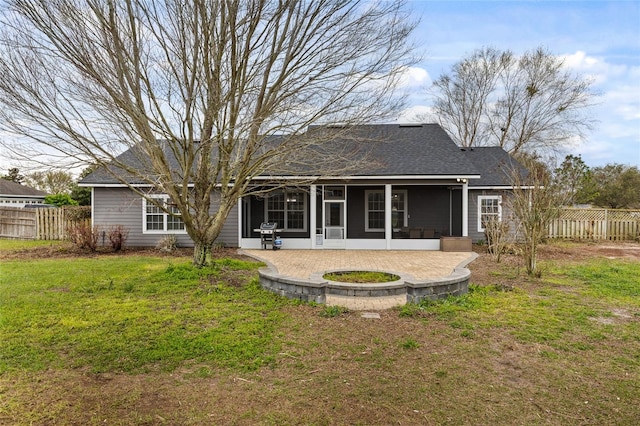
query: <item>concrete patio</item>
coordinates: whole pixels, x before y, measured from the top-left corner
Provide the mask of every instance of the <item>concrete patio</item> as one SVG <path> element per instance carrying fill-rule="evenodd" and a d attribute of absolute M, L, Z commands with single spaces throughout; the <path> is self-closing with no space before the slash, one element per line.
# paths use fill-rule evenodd
<path fill-rule="evenodd" d="M 437 280 L 445 280 L 453 274 L 475 259 L 477 255 L 471 252 L 450 252 L 415 250 L 386 251 L 380 250 L 288 250 L 244 250 L 241 252 L 266 263 L 272 276 L 279 276 L 282 280 L 305 281 L 317 284 L 324 273 L 331 271 L 380 271 L 392 273 L 401 276 L 403 280 L 418 282 Z M 347 295 L 327 294 L 325 304 L 330 305 L 338 305 L 357 310 L 380 310 L 406 304 L 408 294 L 404 294 L 370 297 L 356 297 Z"/>

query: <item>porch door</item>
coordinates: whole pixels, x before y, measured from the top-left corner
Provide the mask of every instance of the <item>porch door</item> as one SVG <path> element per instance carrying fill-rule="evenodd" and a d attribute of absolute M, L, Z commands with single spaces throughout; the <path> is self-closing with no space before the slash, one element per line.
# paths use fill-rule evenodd
<path fill-rule="evenodd" d="M 324 217 L 324 248 L 335 249 L 344 249 L 346 246 L 346 231 L 345 227 L 346 217 L 345 201 L 330 200 L 324 202 L 324 207 L 323 211 Z"/>

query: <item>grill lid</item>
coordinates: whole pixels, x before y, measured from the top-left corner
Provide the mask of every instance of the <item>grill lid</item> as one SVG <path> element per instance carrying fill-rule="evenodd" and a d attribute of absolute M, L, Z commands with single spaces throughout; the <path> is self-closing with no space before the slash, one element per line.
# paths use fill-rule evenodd
<path fill-rule="evenodd" d="M 276 229 L 277 227 L 277 222 L 263 222 L 262 224 L 261 222 L 260 229 L 262 231 L 272 231 Z"/>

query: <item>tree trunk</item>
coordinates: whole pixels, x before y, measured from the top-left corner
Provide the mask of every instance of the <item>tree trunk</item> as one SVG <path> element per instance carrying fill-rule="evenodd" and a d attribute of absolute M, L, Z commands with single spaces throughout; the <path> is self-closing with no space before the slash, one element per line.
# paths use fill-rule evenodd
<path fill-rule="evenodd" d="M 212 244 L 204 242 L 198 241 L 194 241 L 193 265 L 200 268 L 206 266 L 211 260 Z"/>
<path fill-rule="evenodd" d="M 525 257 L 527 274 L 531 276 L 539 276 L 537 269 L 537 243 L 534 241 L 532 241 L 527 251 L 529 252 L 525 254 Z"/>

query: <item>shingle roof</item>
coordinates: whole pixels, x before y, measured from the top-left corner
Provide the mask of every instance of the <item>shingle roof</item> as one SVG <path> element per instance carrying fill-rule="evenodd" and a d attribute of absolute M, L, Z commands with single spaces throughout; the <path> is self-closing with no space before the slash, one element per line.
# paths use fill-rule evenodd
<path fill-rule="evenodd" d="M 473 187 L 481 186 L 486 187 L 508 187 L 512 186 L 514 171 L 518 171 L 521 177 L 527 177 L 528 171 L 523 166 L 503 149 L 499 147 L 475 147 L 462 150 L 463 154 L 473 163 L 480 174 L 480 179 L 476 179 L 470 180 L 469 185 Z"/>
<path fill-rule="evenodd" d="M 391 124 L 369 125 L 357 126 L 349 130 L 349 135 L 335 141 L 339 143 L 359 143 L 369 149 L 369 155 L 375 162 L 375 166 L 369 169 L 365 167 L 352 174 L 354 176 L 432 176 L 436 175 L 449 176 L 472 175 L 478 174 L 477 170 L 440 126 L 436 124 L 405 125 Z"/>
<path fill-rule="evenodd" d="M 363 167 L 349 175 L 354 177 L 363 176 L 436 176 L 449 177 L 482 175 L 481 180 L 473 179 L 469 182 L 475 185 L 504 184 L 505 180 L 500 174 L 497 167 L 501 162 L 515 161 L 501 148 L 479 148 L 472 151 L 462 151 L 438 124 L 405 125 L 389 124 L 381 125 L 363 125 L 350 128 L 346 131 L 337 127 L 325 127 L 313 126 L 308 129 L 307 136 L 317 132 L 334 132 L 338 135 L 331 143 L 364 147 L 372 160 L 371 167 Z M 82 185 L 114 184 L 119 182 L 104 170 L 100 169 L 81 180 Z M 137 168 L 148 167 L 141 156 L 135 155 L 133 148 L 120 155 L 119 160 Z M 307 169 L 296 173 L 314 177 L 313 171 Z M 132 177 L 126 180 L 130 183 L 141 183 Z M 271 138 L 277 144 L 278 136 Z"/>
<path fill-rule="evenodd" d="M 48 193 L 26 186 L 22 185 L 18 183 L 3 179 L 0 179 L 0 196 L 10 196 L 41 197 L 45 197 Z"/>

